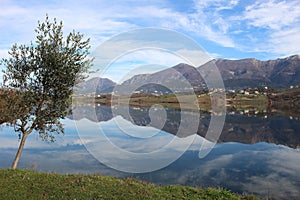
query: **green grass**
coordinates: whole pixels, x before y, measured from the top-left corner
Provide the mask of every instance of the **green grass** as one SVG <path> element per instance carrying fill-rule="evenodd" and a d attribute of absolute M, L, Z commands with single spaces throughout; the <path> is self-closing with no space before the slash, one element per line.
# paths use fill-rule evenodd
<path fill-rule="evenodd" d="M 82 199 L 162 199 L 202 199 L 223 200 L 228 199 L 232 200 L 239 199 L 259 199 L 253 196 L 239 196 L 226 190 L 216 189 L 211 188 L 203 189 L 175 185 L 169 186 L 157 186 L 141 181 L 136 180 L 131 178 L 121 179 L 99 175 L 65 175 L 49 173 L 40 173 L 27 170 L 20 170 L 0 169 L 0 199 Z"/>

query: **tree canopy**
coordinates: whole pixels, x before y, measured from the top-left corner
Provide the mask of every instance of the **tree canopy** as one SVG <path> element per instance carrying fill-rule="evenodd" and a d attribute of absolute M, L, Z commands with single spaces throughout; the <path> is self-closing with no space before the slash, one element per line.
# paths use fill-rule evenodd
<path fill-rule="evenodd" d="M 47 15 L 44 22 L 39 21 L 36 30 L 36 39 L 35 43 L 31 42 L 30 45 L 22 45 L 14 44 L 9 52 L 9 57 L 2 60 L 2 64 L 7 67 L 3 72 L 3 85 L 6 92 L 2 92 L 6 97 L 6 112 L 1 114 L 2 119 L 9 119 L 8 123 L 18 132 L 21 139 L 20 147 L 12 168 L 16 168 L 21 153 L 27 136 L 35 130 L 43 140 L 49 140 L 54 141 L 54 137 L 53 133 L 64 134 L 64 129 L 60 120 L 70 113 L 71 97 L 73 93 L 73 88 L 76 84 L 84 79 L 91 64 L 93 59 L 89 57 L 89 51 L 90 47 L 89 43 L 90 39 L 85 39 L 81 33 L 73 31 L 64 38 L 62 21 L 58 22 L 55 18 L 51 21 Z"/>

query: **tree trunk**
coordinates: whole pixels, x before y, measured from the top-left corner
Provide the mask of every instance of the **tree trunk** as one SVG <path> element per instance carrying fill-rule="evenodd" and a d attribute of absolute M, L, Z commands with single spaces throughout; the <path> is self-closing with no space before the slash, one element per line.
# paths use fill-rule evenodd
<path fill-rule="evenodd" d="M 20 144 L 14 160 L 12 165 L 12 169 L 16 169 L 20 158 L 25 144 L 26 139 L 29 134 L 30 133 L 23 133 L 22 136 Z"/>

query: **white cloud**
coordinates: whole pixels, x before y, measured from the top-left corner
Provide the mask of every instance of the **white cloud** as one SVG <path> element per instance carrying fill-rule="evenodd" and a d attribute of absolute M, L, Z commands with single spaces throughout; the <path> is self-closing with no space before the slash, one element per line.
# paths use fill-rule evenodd
<path fill-rule="evenodd" d="M 197 10 L 193 13 L 181 13 L 171 9 L 167 8 L 162 8 L 157 5 L 153 6 L 154 5 L 144 6 L 142 7 L 138 6 L 132 10 L 131 14 L 128 14 L 126 17 L 146 22 L 146 24 L 150 22 L 150 26 L 153 26 L 154 23 L 156 26 L 173 29 L 180 30 L 184 30 L 184 32 L 193 32 L 200 36 L 219 44 L 229 47 L 234 47 L 234 42 L 228 37 L 221 32 L 212 28 L 210 22 L 203 12 L 203 10 L 207 8 L 200 6 L 196 5 L 200 2 L 195 2 Z M 226 25 L 219 21 L 219 25 L 225 29 Z M 221 18 L 218 19 L 221 21 Z"/>
<path fill-rule="evenodd" d="M 177 32 L 163 29 L 146 28 L 148 29 L 138 29 L 117 35 L 106 41 L 97 47 L 93 53 L 95 58 L 94 67 L 99 71 L 91 76 L 107 77 L 118 82 L 125 77 L 128 78 L 136 74 L 141 73 L 145 74 L 151 72 L 158 71 L 157 66 L 153 70 L 148 68 L 155 65 L 161 65 L 161 70 L 163 69 L 174 66 L 179 63 L 189 63 L 198 66 L 205 63 L 210 59 L 208 54 L 193 40 Z M 145 68 L 145 73 L 141 72 L 141 68 Z"/>
<path fill-rule="evenodd" d="M 277 1 L 273 0 L 244 2 L 237 0 L 226 1 L 224 0 L 214 0 L 194 1 L 189 4 L 184 2 L 176 3 L 165 1 L 119 1 L 115 3 L 108 1 L 59 1 L 53 0 L 46 3 L 33 1 L 26 2 L 8 1 L 1 1 L 0 24 L 1 34 L 0 49 L 5 49 L 9 47 L 14 43 L 29 43 L 29 41 L 34 40 L 34 28 L 36 27 L 38 19 L 43 20 L 47 12 L 50 17 L 57 17 L 58 20 L 63 20 L 66 33 L 74 29 L 81 32 L 86 36 L 91 38 L 92 49 L 105 40 L 116 34 L 136 28 L 147 27 L 154 27 L 167 28 L 179 31 L 194 37 L 196 40 L 206 42 L 211 40 L 214 44 L 215 52 L 222 55 L 222 51 L 231 51 L 221 47 L 229 47 L 242 52 L 266 52 L 270 54 L 288 54 L 299 53 L 298 48 L 293 40 L 297 41 L 300 32 L 299 27 L 300 5 L 297 0 Z M 191 5 L 185 10 L 177 9 L 180 5 Z M 288 36 L 286 32 L 292 32 Z"/>
<path fill-rule="evenodd" d="M 255 28 L 253 29 L 261 35 L 257 35 L 253 33 L 251 35 L 253 43 L 252 45 L 257 44 L 255 49 L 253 50 L 258 52 L 261 51 L 270 52 L 278 55 L 285 56 L 295 54 L 300 54 L 300 49 L 298 44 L 297 46 L 297 42 L 300 38 L 300 5 L 298 1 L 290 0 L 292 1 L 281 1 L 269 0 L 264 2 L 257 2 L 252 5 L 246 7 L 246 8 L 240 20 L 244 20 L 249 26 Z"/>
<path fill-rule="evenodd" d="M 300 50 L 299 46 L 298 41 L 300 41 L 300 30 L 298 27 L 294 27 L 287 30 L 283 30 L 272 33 L 269 40 L 270 44 L 269 49 L 273 52 L 274 52 L 278 54 L 290 55 L 295 54 L 300 54 Z"/>
<path fill-rule="evenodd" d="M 108 7 L 101 9 L 101 2 L 95 3 L 90 2 L 90 4 L 82 3 L 80 1 L 68 2 L 57 2 L 51 1 L 47 3 L 41 2 L 28 2 L 28 6 L 21 3 L 14 2 L 10 2 L 2 5 L 1 13 L 0 26 L 1 30 L 7 30 L 8 34 L 2 33 L 0 35 L 3 42 L 7 41 L 8 45 L 15 42 L 27 43 L 31 40 L 34 40 L 34 29 L 36 26 L 38 20 L 44 20 L 46 13 L 48 13 L 50 18 L 56 17 L 59 21 L 63 19 L 64 25 L 64 31 L 68 32 L 74 29 L 83 33 L 88 37 L 92 37 L 92 41 L 94 44 L 98 44 L 102 41 L 97 41 L 93 38 L 99 38 L 99 35 L 110 35 L 115 34 L 121 31 L 132 29 L 136 26 L 123 20 L 120 20 L 112 15 L 113 10 Z"/>
<path fill-rule="evenodd" d="M 109 3 L 93 3 L 95 2 L 81 3 L 75 1 L 66 6 L 68 4 L 63 2 L 54 4 L 54 2 L 50 2 L 45 5 L 41 3 L 36 4 L 31 7 L 27 7 L 14 3 L 3 5 L 6 11 L 0 23 L 4 26 L 9 26 L 11 30 L 16 30 L 22 34 L 24 39 L 34 39 L 28 36 L 33 35 L 32 31 L 37 19 L 42 19 L 45 17 L 45 13 L 49 13 L 49 17 L 56 17 L 59 19 L 63 19 L 67 31 L 74 29 L 86 32 L 94 37 L 98 35 L 112 35 L 127 30 L 138 27 L 149 26 L 163 27 L 168 28 L 187 31 L 188 32 L 194 32 L 199 35 L 215 42 L 227 46 L 233 46 L 233 42 L 221 33 L 221 34 L 212 29 L 207 20 L 202 14 L 202 10 L 196 13 L 192 13 L 188 14 L 179 12 L 159 5 L 147 4 L 147 5 L 136 3 L 129 6 L 108 4 Z M 22 23 L 22 30 L 18 30 L 18 29 Z"/>
<path fill-rule="evenodd" d="M 299 22 L 300 12 L 300 6 L 299 2 L 294 0 L 290 1 L 280 1 L 270 0 L 266 2 L 257 2 L 254 4 L 247 7 L 244 13 L 244 19 L 249 20 L 251 25 L 259 27 L 263 27 L 270 28 L 274 30 L 281 30 L 284 26 L 289 26 L 296 22 Z"/>

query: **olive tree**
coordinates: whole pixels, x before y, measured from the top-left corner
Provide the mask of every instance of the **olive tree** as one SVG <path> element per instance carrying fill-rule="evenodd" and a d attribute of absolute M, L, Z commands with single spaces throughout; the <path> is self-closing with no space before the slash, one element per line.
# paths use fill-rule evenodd
<path fill-rule="evenodd" d="M 34 130 L 44 140 L 54 141 L 54 133 L 60 134 L 64 133 L 63 124 L 59 121 L 71 113 L 71 97 L 73 93 L 73 87 L 79 82 L 86 78 L 87 71 L 92 64 L 92 60 L 89 56 L 89 39 L 84 39 L 83 35 L 78 32 L 73 31 L 65 36 L 63 33 L 63 21 L 57 22 L 57 19 L 49 20 L 48 14 L 44 22 L 38 21 L 38 25 L 35 30 L 36 34 L 36 41 L 29 44 L 31 45 L 13 45 L 9 53 L 8 58 L 2 59 L 2 63 L 6 68 L 3 72 L 3 85 L 5 91 L 10 91 L 6 103 L 8 112 L 2 114 L 2 118 L 9 119 L 8 124 L 14 127 L 14 130 L 19 133 L 20 142 L 19 147 L 12 165 L 13 170 L 16 168 L 24 147 L 26 139 Z"/>

